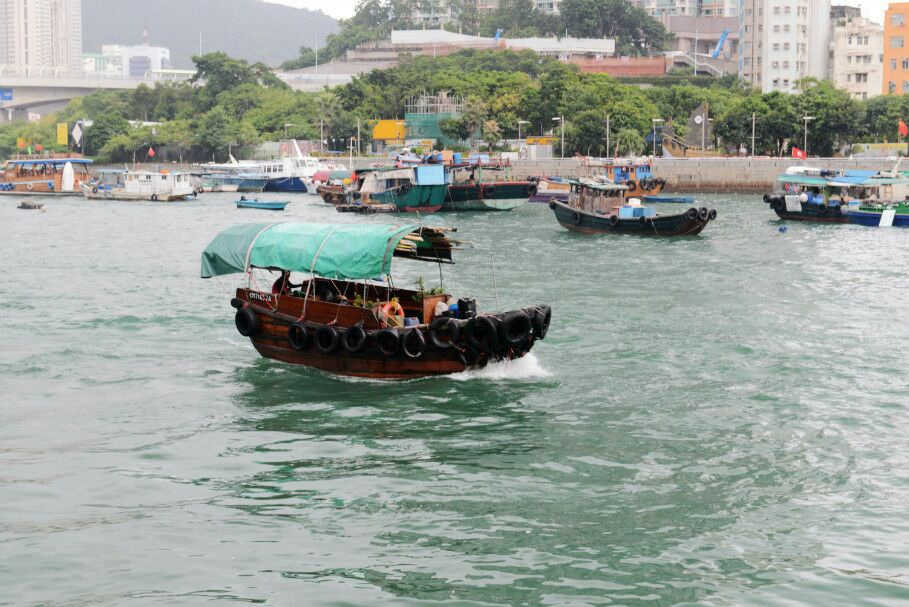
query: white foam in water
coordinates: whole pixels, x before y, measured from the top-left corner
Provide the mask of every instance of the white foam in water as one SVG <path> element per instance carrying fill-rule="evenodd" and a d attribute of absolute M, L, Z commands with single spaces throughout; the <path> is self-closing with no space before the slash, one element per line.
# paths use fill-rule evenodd
<path fill-rule="evenodd" d="M 497 362 L 490 364 L 483 368 L 466 371 L 448 376 L 459 381 L 479 379 L 498 380 L 511 380 L 550 377 L 551 373 L 544 369 L 535 354 L 530 353 L 519 359 Z"/>

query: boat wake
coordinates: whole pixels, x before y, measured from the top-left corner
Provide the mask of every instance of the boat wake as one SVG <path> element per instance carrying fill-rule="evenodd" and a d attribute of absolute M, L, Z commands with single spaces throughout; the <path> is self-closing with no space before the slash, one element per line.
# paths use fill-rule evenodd
<path fill-rule="evenodd" d="M 466 381 L 478 379 L 495 380 L 505 380 L 528 379 L 550 377 L 551 373 L 544 368 L 534 353 L 529 353 L 525 356 L 515 360 L 508 360 L 492 363 L 483 368 L 470 370 L 450 375 L 450 378 L 459 381 Z"/>

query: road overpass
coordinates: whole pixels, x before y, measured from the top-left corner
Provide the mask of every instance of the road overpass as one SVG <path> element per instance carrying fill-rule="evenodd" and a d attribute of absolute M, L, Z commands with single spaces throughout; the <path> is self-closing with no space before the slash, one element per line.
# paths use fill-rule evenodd
<path fill-rule="evenodd" d="M 44 70 L 31 68 L 15 69 L 0 66 L 0 122 L 28 119 L 30 115 L 43 115 L 58 110 L 74 98 L 87 95 L 98 90 L 132 90 L 143 84 L 153 86 L 158 82 L 186 80 L 188 73 L 166 75 L 153 73 L 144 78 L 125 78 L 114 75 L 78 73 L 74 74 L 50 69 Z"/>

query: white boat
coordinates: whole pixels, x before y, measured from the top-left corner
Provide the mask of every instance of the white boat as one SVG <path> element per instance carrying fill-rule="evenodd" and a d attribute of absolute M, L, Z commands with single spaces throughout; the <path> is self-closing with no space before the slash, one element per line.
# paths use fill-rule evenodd
<path fill-rule="evenodd" d="M 326 163 L 315 157 L 304 155 L 296 141 L 292 139 L 294 154 L 273 160 L 236 160 L 231 154 L 229 163 L 201 165 L 206 170 L 245 174 L 267 180 L 262 192 L 291 192 L 317 194 L 317 189 L 320 184 L 312 179 L 319 172 L 342 169 L 346 167 L 335 163 Z"/>
<path fill-rule="evenodd" d="M 84 196 L 90 199 L 168 201 L 184 200 L 196 193 L 191 181 L 192 177 L 191 173 L 164 171 L 158 172 L 125 170 L 123 171 L 103 171 L 99 173 L 99 178 L 91 183 L 82 184 L 81 188 Z"/>

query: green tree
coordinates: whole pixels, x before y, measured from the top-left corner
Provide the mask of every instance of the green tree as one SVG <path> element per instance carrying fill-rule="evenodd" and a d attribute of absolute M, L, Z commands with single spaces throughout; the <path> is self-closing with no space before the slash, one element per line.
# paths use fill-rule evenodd
<path fill-rule="evenodd" d="M 640 133 L 632 129 L 623 129 L 616 134 L 614 146 L 618 154 L 627 154 L 633 156 L 640 154 L 644 147 L 644 140 Z"/>
<path fill-rule="evenodd" d="M 105 146 L 110 139 L 118 135 L 124 135 L 129 131 L 130 127 L 128 122 L 123 118 L 116 114 L 103 114 L 95 118 L 92 125 L 84 130 L 83 140 L 82 142 L 84 150 L 87 155 L 95 155 Z"/>
<path fill-rule="evenodd" d="M 502 133 L 501 128 L 495 120 L 486 120 L 483 124 L 483 132 L 482 130 L 483 137 L 487 144 L 490 152 L 492 151 L 494 146 L 498 143 Z"/>

